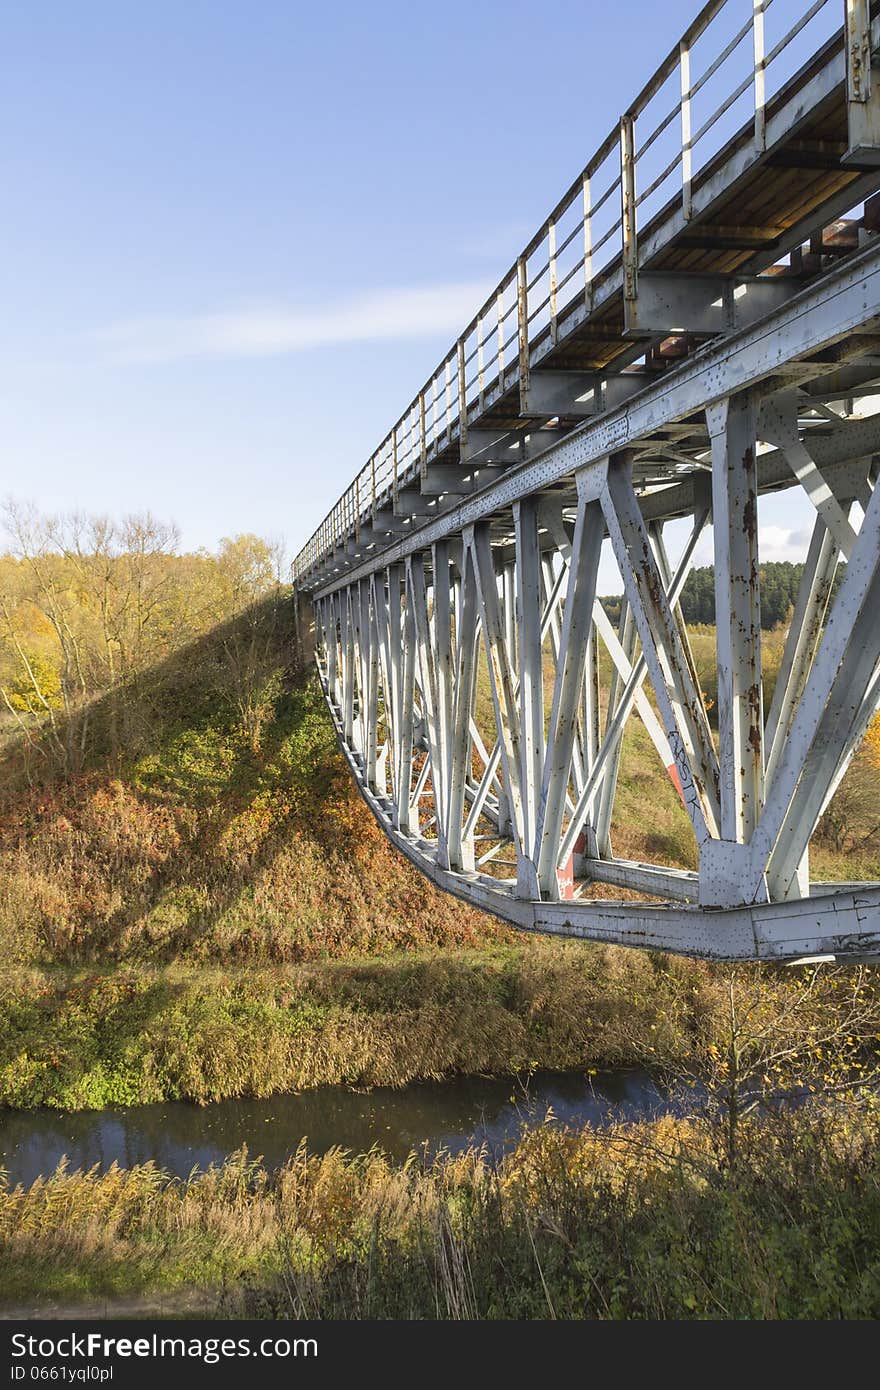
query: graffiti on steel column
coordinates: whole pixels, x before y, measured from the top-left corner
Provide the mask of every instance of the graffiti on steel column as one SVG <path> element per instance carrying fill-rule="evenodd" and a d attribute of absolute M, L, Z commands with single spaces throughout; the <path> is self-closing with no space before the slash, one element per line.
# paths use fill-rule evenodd
<path fill-rule="evenodd" d="M 681 796 L 686 808 L 691 814 L 699 810 L 699 796 L 696 785 L 691 774 L 686 752 L 683 742 L 677 730 L 673 729 L 667 735 L 674 760 L 674 766 L 677 774 Z"/>

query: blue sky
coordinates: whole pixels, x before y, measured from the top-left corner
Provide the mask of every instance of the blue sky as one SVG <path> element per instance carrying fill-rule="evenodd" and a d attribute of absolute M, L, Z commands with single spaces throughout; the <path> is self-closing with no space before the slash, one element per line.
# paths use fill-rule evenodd
<path fill-rule="evenodd" d="M 179 523 L 187 549 L 245 530 L 284 538 L 294 554 L 426 378 L 457 333 L 693 16 L 698 0 L 531 3 L 314 3 L 97 0 L 35 0 L 3 11 L 4 84 L 0 96 L 4 208 L 0 292 L 4 313 L 0 424 L 4 491 L 54 511 L 78 508 L 115 514 L 148 509 Z"/>

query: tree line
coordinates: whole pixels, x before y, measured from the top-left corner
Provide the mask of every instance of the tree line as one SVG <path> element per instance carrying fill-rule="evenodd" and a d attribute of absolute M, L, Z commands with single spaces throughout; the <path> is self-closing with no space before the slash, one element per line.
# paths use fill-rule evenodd
<path fill-rule="evenodd" d="M 780 562 L 767 562 L 759 566 L 762 629 L 768 630 L 788 621 L 796 601 L 804 567 L 802 563 Z M 715 624 L 715 585 L 714 565 L 693 568 L 684 585 L 680 602 L 683 617 L 688 624 Z M 602 598 L 603 604 L 612 620 L 619 620 L 623 595 Z M 842 570 L 839 566 L 832 591 L 834 593 L 840 581 Z"/>

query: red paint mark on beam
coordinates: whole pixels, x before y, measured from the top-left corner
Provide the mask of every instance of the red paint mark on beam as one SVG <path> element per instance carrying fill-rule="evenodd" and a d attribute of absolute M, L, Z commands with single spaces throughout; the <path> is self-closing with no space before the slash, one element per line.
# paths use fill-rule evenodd
<path fill-rule="evenodd" d="M 686 804 L 682 785 L 676 764 L 672 763 L 666 767 L 671 780 L 677 791 L 683 805 L 686 809 Z"/>
<path fill-rule="evenodd" d="M 558 867 L 556 871 L 560 901 L 571 901 L 574 897 L 574 861 L 575 855 L 582 855 L 586 849 L 586 835 L 582 832 L 576 839 L 573 850 L 564 864 Z"/>

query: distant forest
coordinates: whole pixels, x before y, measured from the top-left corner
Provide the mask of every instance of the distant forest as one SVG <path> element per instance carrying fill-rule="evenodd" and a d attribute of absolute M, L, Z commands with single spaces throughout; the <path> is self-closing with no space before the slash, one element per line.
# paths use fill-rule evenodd
<path fill-rule="evenodd" d="M 761 620 L 763 629 L 767 630 L 786 620 L 795 602 L 804 567 L 801 563 L 781 562 L 768 562 L 760 566 Z M 693 568 L 687 579 L 682 593 L 681 606 L 685 621 L 690 624 L 715 624 L 714 566 Z M 614 596 L 601 599 L 610 617 L 615 621 L 619 619 L 622 596 Z M 839 584 L 843 569 L 840 565 L 835 578 L 833 593 Z"/>

